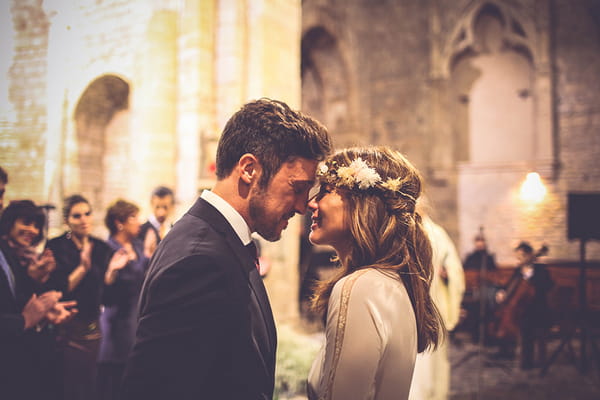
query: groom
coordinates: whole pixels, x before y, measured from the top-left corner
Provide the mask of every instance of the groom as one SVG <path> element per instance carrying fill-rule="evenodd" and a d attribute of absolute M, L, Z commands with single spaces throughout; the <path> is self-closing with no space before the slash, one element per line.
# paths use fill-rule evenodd
<path fill-rule="evenodd" d="M 212 191 L 204 191 L 194 205 L 175 225 L 159 246 L 152 260 L 141 294 L 136 342 L 127 364 L 121 398 L 125 400 L 178 399 L 271 399 L 273 394 L 276 344 L 276 332 L 268 297 L 258 272 L 250 234 L 255 231 L 268 241 L 277 241 L 293 215 L 305 213 L 309 190 L 312 186 L 317 165 L 332 149 L 326 129 L 314 119 L 292 110 L 284 102 L 262 99 L 244 105 L 227 123 L 218 144 L 216 160 L 217 181 Z"/>

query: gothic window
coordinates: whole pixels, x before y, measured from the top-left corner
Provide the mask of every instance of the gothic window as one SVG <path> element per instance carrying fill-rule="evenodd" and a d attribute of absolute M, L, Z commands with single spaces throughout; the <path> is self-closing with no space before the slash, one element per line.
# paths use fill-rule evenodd
<path fill-rule="evenodd" d="M 531 57 L 524 47 L 511 42 L 506 35 L 515 33 L 522 38 L 524 34 L 522 28 L 514 21 L 509 24 L 506 17 L 495 6 L 489 5 L 482 8 L 474 21 L 472 43 L 454 61 L 452 69 L 452 95 L 456 110 L 455 129 L 459 131 L 460 145 L 458 160 L 479 163 L 501 163 L 531 159 L 533 152 L 534 123 L 533 84 L 533 69 Z"/>

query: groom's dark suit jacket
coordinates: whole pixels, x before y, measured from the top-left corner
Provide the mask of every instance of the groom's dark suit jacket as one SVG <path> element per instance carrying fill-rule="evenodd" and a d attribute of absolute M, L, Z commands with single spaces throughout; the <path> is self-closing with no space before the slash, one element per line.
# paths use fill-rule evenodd
<path fill-rule="evenodd" d="M 271 399 L 273 395 L 276 341 L 276 333 L 269 301 L 262 281 L 254 264 L 254 260 L 225 218 L 211 205 L 201 198 L 176 224 L 160 244 L 152 260 L 142 289 L 136 342 L 127 364 L 121 396 L 121 400 L 182 399 Z"/>

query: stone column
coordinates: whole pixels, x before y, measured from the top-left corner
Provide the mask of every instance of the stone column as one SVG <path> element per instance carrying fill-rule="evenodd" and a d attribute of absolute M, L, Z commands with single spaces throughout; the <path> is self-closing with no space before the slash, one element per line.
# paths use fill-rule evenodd
<path fill-rule="evenodd" d="M 130 108 L 132 117 L 131 142 L 131 157 L 133 169 L 130 178 L 128 197 L 144 209 L 148 207 L 151 190 L 157 185 L 162 184 L 173 187 L 175 185 L 177 110 L 177 13 L 171 10 L 156 9 L 150 19 L 145 34 L 143 47 L 138 55 L 132 87 Z"/>
<path fill-rule="evenodd" d="M 248 12 L 248 94 L 251 99 L 264 96 L 284 101 L 296 110 L 300 108 L 301 92 L 300 68 L 301 18 L 301 3 L 296 0 L 279 1 L 275 0 L 266 0 L 255 2 L 250 2 Z M 272 262 L 272 268 L 265 282 L 270 295 L 275 316 L 278 322 L 293 323 L 299 321 L 299 254 L 301 217 L 294 217 L 290 222 L 280 241 L 275 243 L 263 243 L 263 254 Z"/>
<path fill-rule="evenodd" d="M 201 179 L 212 178 L 207 174 L 209 164 L 214 161 L 214 151 L 209 145 L 216 142 L 215 111 L 215 79 L 214 56 L 216 12 L 216 0 L 185 0 L 181 11 L 178 53 L 179 66 L 178 117 L 177 135 L 178 147 L 176 196 L 178 201 L 178 214 L 181 215 L 196 199 L 198 192 L 198 183 Z"/>
<path fill-rule="evenodd" d="M 232 114 L 245 102 L 262 97 L 270 97 L 284 101 L 297 110 L 300 106 L 300 29 L 301 5 L 299 0 L 220 0 L 217 11 L 216 50 L 216 126 L 220 132 Z M 298 320 L 299 258 L 299 218 L 294 218 L 290 223 L 281 240 L 275 243 L 262 242 L 262 255 L 271 262 L 272 268 L 265 281 L 276 319 L 280 322 L 293 322 Z"/>
<path fill-rule="evenodd" d="M 248 51 L 247 17 L 245 8 L 246 0 L 219 0 L 217 12 L 217 24 L 215 53 L 216 58 L 215 62 L 216 68 L 215 75 L 216 83 L 216 114 L 217 128 L 221 131 L 229 117 L 246 101 L 247 75 L 246 71 L 248 60 Z"/>
<path fill-rule="evenodd" d="M 442 56 L 442 49 L 445 36 L 441 28 L 441 13 L 439 1 L 430 1 L 429 8 L 430 66 L 428 86 L 430 109 L 428 138 L 425 156 L 427 161 L 426 170 L 422 171 L 426 178 L 426 192 L 431 208 L 431 217 L 438 223 L 444 227 L 455 241 L 458 239 L 458 225 L 456 195 L 456 150 L 457 143 L 451 124 L 448 124 L 450 106 L 449 97 L 449 78 L 444 65 L 445 60 Z"/>

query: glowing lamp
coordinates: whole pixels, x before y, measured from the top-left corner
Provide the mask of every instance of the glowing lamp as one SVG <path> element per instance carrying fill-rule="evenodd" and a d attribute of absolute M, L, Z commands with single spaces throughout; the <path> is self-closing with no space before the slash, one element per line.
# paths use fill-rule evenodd
<path fill-rule="evenodd" d="M 542 182 L 541 178 L 539 174 L 535 172 L 531 172 L 527 174 L 526 178 L 521 187 L 520 192 L 520 196 L 522 200 L 530 202 L 537 203 L 543 200 L 546 194 L 547 190 Z"/>

